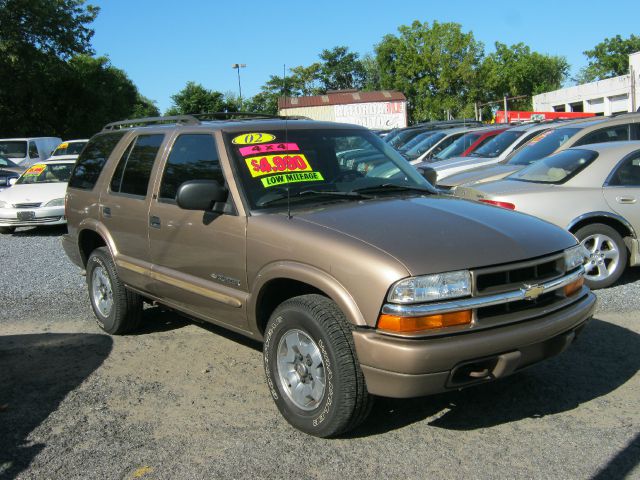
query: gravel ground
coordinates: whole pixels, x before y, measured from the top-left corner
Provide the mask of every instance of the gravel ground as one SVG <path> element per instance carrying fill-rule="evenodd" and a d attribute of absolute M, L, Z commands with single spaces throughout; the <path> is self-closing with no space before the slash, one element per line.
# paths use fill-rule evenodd
<path fill-rule="evenodd" d="M 215 327 L 191 323 L 173 313 L 154 308 L 147 309 L 142 333 L 121 337 L 103 335 L 92 320 L 84 279 L 65 257 L 58 240 L 62 229 L 50 230 L 20 230 L 14 235 L 0 237 L 0 386 L 0 478 L 169 478 L 345 478 L 640 478 L 640 374 L 640 269 L 632 269 L 618 286 L 598 292 L 600 301 L 597 315 L 574 346 L 564 354 L 504 380 L 476 388 L 413 400 L 379 399 L 368 422 L 347 438 L 324 440 L 312 438 L 293 430 L 280 416 L 264 384 L 259 345 Z"/>

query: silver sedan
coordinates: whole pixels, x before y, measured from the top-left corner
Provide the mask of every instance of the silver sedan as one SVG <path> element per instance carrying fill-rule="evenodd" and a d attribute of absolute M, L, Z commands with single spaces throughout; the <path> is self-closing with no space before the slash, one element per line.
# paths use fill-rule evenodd
<path fill-rule="evenodd" d="M 468 187 L 459 187 L 454 192 L 458 196 L 534 215 L 571 231 L 589 251 L 585 279 L 590 288 L 603 288 L 616 282 L 627 265 L 633 266 L 640 265 L 640 251 L 637 233 L 640 227 L 640 141 L 603 143 L 571 148 L 547 157 L 502 180 Z"/>

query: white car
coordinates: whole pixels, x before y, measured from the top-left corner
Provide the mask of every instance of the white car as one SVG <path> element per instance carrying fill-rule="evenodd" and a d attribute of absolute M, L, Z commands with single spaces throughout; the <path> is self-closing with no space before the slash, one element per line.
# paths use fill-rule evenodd
<path fill-rule="evenodd" d="M 21 175 L 14 185 L 0 192 L 0 233 L 12 233 L 18 227 L 24 227 L 44 225 L 55 225 L 66 224 L 64 201 L 68 181 L 75 163 L 74 161 L 47 161 L 34 164 Z"/>
<path fill-rule="evenodd" d="M 76 159 L 84 147 L 88 143 L 88 139 L 76 139 L 74 140 L 66 140 L 59 144 L 51 154 L 51 157 L 47 160 L 57 160 Z"/>

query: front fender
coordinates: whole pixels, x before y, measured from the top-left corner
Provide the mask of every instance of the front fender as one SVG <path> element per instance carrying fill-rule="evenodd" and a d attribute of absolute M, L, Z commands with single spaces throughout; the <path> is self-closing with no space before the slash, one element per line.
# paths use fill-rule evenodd
<path fill-rule="evenodd" d="M 315 267 L 297 262 L 285 261 L 278 261 L 265 266 L 258 272 L 253 283 L 252 290 L 247 306 L 248 318 L 254 321 L 257 317 L 256 308 L 260 292 L 268 282 L 278 279 L 289 279 L 305 283 L 323 292 L 336 303 L 351 323 L 358 326 L 366 326 L 367 324 L 358 305 L 344 286 L 330 274 Z M 256 331 L 258 326 L 254 324 Z"/>

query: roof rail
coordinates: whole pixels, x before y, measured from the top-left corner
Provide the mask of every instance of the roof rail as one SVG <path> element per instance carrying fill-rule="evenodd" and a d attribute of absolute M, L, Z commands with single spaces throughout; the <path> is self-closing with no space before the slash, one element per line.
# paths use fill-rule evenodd
<path fill-rule="evenodd" d="M 111 122 L 103 127 L 103 131 L 112 131 L 121 128 L 169 123 L 192 125 L 201 123 L 194 115 L 177 115 L 175 116 L 153 117 L 148 117 Z"/>
<path fill-rule="evenodd" d="M 241 120 L 261 119 L 302 120 L 309 120 L 309 117 L 299 116 L 283 116 L 259 113 L 247 112 L 209 112 L 207 113 L 189 114 L 181 115 L 130 119 L 109 123 L 103 127 L 103 131 L 112 131 L 121 128 L 125 128 L 137 126 L 145 126 L 163 124 L 198 125 L 203 121 L 232 119 Z"/>
<path fill-rule="evenodd" d="M 262 119 L 260 118 L 269 119 L 308 119 L 308 117 L 298 116 L 285 116 L 261 113 L 249 112 L 207 112 L 209 113 L 192 114 L 190 115 L 200 120 L 217 120 L 236 119 L 240 120 L 245 119 L 249 120 L 252 119 Z"/>

